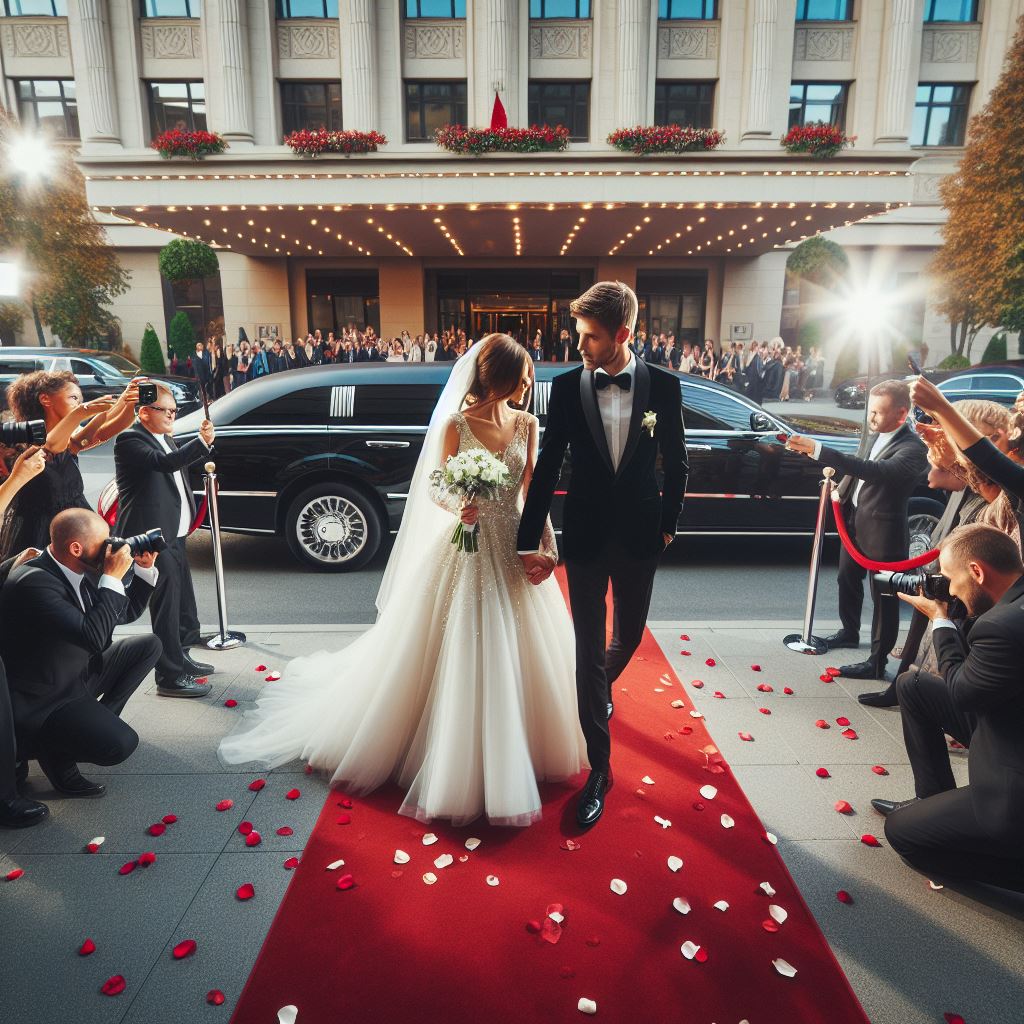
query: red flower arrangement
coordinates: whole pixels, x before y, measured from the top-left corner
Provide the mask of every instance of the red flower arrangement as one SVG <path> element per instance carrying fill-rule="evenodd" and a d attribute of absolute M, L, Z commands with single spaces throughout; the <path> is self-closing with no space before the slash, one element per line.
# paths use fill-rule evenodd
<path fill-rule="evenodd" d="M 817 158 L 831 158 L 853 143 L 856 137 L 849 136 L 839 127 L 823 122 L 813 122 L 808 124 L 793 126 L 781 140 L 781 144 L 789 153 L 804 153 Z"/>
<path fill-rule="evenodd" d="M 155 137 L 151 145 L 163 158 L 186 157 L 193 159 L 200 159 L 204 156 L 223 152 L 227 145 L 221 135 L 203 130 L 184 130 L 170 129 Z"/>
<path fill-rule="evenodd" d="M 387 143 L 386 137 L 377 131 L 364 132 L 355 130 L 341 131 L 333 131 L 325 129 L 302 129 L 293 132 L 284 138 L 284 142 L 296 155 L 313 157 L 325 153 L 335 153 L 347 156 L 356 153 L 373 152 Z"/>
<path fill-rule="evenodd" d="M 724 133 L 714 129 L 672 125 L 639 126 L 619 129 L 608 135 L 608 142 L 617 149 L 639 155 L 668 152 L 673 153 L 714 150 L 724 142 Z"/>
<path fill-rule="evenodd" d="M 470 128 L 457 124 L 447 124 L 435 132 L 435 140 L 438 146 L 454 153 L 468 155 L 479 155 L 492 152 L 512 152 L 525 153 L 562 151 L 568 146 L 569 132 L 565 126 L 534 125 L 527 128 Z"/>

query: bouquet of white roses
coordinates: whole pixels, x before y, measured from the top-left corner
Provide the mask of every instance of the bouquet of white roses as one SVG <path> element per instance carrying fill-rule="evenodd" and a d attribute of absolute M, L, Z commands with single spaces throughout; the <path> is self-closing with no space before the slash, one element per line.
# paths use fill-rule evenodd
<path fill-rule="evenodd" d="M 509 484 L 510 474 L 507 466 L 490 452 L 482 448 L 475 448 L 449 456 L 443 469 L 434 470 L 430 477 L 434 485 L 456 498 L 464 505 L 473 503 L 480 497 L 495 499 L 502 488 Z M 466 553 L 479 551 L 479 523 L 469 526 L 459 521 L 450 541 Z"/>

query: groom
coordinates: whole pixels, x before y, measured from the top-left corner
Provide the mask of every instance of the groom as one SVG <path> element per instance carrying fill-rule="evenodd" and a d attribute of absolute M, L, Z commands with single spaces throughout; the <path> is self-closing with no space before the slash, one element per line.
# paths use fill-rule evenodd
<path fill-rule="evenodd" d="M 599 282 L 572 303 L 583 366 L 556 377 L 551 386 L 543 448 L 537 461 L 519 529 L 517 547 L 530 580 L 537 585 L 551 573 L 551 563 L 537 551 L 567 449 L 571 450 L 572 469 L 563 513 L 563 546 L 576 644 L 576 677 L 579 715 L 592 770 L 576 809 L 580 827 L 593 826 L 603 813 L 606 792 L 611 785 L 609 720 L 613 714 L 612 687 L 642 640 L 659 556 L 675 536 L 688 474 L 679 379 L 670 372 L 637 360 L 628 346 L 638 314 L 637 296 L 627 285 L 617 282 Z M 611 581 L 614 616 L 612 642 L 606 647 L 606 593 Z M 660 451 L 665 484 L 660 494 L 655 469 Z"/>

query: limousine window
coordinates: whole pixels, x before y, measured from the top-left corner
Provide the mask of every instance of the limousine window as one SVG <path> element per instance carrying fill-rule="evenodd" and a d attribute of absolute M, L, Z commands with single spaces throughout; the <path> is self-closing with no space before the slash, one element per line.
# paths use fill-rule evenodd
<path fill-rule="evenodd" d="M 684 425 L 687 430 L 727 430 L 750 431 L 750 408 L 729 395 L 710 388 L 702 387 L 698 385 L 683 386 L 684 416 Z"/>
<path fill-rule="evenodd" d="M 16 358 L 0 359 L 0 374 L 14 376 L 35 371 L 42 368 L 42 361 L 34 359 L 20 359 Z"/>
<path fill-rule="evenodd" d="M 237 425 L 284 426 L 326 426 L 328 422 L 331 388 L 326 387 L 304 389 L 284 394 L 243 413 L 233 422 Z"/>
<path fill-rule="evenodd" d="M 430 417 L 443 389 L 443 384 L 416 383 L 412 384 L 360 384 L 356 387 L 353 420 L 360 425 L 375 426 L 391 425 L 424 427 L 429 423 Z"/>

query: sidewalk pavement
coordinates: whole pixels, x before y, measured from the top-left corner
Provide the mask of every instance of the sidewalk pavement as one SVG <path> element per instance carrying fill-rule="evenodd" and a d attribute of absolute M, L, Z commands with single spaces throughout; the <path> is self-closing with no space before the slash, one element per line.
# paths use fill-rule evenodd
<path fill-rule="evenodd" d="M 276 770 L 273 786 L 250 792 L 254 771 L 226 769 L 216 759 L 216 745 L 267 683 L 264 677 L 297 655 L 345 646 L 365 627 L 287 626 L 247 627 L 248 645 L 235 651 L 197 655 L 218 665 L 211 695 L 202 701 L 158 699 L 151 680 L 132 698 L 124 715 L 142 737 L 130 761 L 111 769 L 85 767 L 85 774 L 108 785 L 104 799 L 77 801 L 58 798 L 33 763 L 28 792 L 51 805 L 50 820 L 32 830 L 0 832 L 0 878 L 16 866 L 26 873 L 14 882 L 0 882 L 0 926 L 5 1019 L 25 1024 L 170 1023 L 229 1018 L 289 881 L 286 858 L 300 856 L 326 796 L 327 785 L 295 764 Z M 1021 944 L 1024 899 L 992 890 L 934 891 L 887 847 L 872 849 L 858 841 L 865 832 L 882 837 L 882 820 L 870 808 L 871 797 L 905 798 L 913 793 L 898 711 L 870 711 L 854 699 L 871 683 L 818 678 L 835 656 L 809 657 L 787 651 L 780 638 L 801 628 L 796 621 L 715 622 L 650 622 L 651 629 L 767 829 L 779 836 L 779 850 L 874 1024 L 942 1024 L 944 1014 L 960 1014 L 969 1024 L 994 1024 L 1019 1019 L 1024 992 Z M 260 846 L 249 849 L 236 829 L 245 818 L 266 824 Z M 852 742 L 813 723 L 847 716 L 860 737 Z M 157 862 L 121 877 L 117 869 L 146 850 L 157 853 Z M 100 984 L 116 973 L 126 978 L 126 991 L 113 999 L 99 994 Z M 170 951 L 186 937 L 197 940 L 202 955 L 176 961 Z M 179 819 L 157 838 L 146 830 L 168 813 Z M 209 989 L 222 989 L 227 1001 L 219 1011 L 204 1002 Z M 256 898 L 242 904 L 234 892 L 244 882 L 254 883 Z M 958 782 L 967 781 L 963 752 L 952 754 Z M 95 855 L 84 852 L 85 843 L 102 834 L 107 839 Z M 76 953 L 87 937 L 97 950 L 85 958 Z M 852 816 L 835 812 L 837 799 L 853 804 Z M 852 906 L 836 901 L 839 888 L 855 896 Z M 299 800 L 284 799 L 292 786 L 302 790 Z M 215 806 L 227 798 L 234 806 L 220 813 Z M 828 780 L 814 775 L 818 766 L 829 768 Z M 292 836 L 277 836 L 280 825 L 294 829 Z M 884 765 L 889 775 L 874 775 L 872 765 Z"/>

